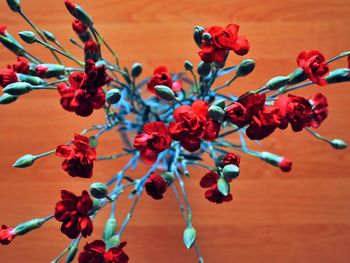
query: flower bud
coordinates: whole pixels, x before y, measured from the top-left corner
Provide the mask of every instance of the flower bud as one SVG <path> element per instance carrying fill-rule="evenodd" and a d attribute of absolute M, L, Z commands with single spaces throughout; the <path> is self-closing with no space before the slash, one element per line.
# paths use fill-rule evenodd
<path fill-rule="evenodd" d="M 203 32 L 202 39 L 202 40 L 206 42 L 210 42 L 212 38 L 213 37 L 209 34 L 211 33 L 206 32 L 204 34 Z"/>
<path fill-rule="evenodd" d="M 23 32 L 19 32 L 19 35 L 22 40 L 27 43 L 30 44 L 34 43 L 36 41 L 36 37 L 35 33 L 34 33 L 31 31 L 21 31 Z"/>
<path fill-rule="evenodd" d="M 42 225 L 46 220 L 45 218 L 40 218 L 38 219 L 33 219 L 24 223 L 23 223 L 19 225 L 14 228 L 14 233 L 15 231 L 16 235 L 23 235 L 33 230 L 41 227 Z"/>
<path fill-rule="evenodd" d="M 226 104 L 225 106 L 225 100 L 219 100 L 217 101 L 216 101 L 212 104 L 215 106 L 217 106 L 221 108 L 221 109 L 225 109 Z"/>
<path fill-rule="evenodd" d="M 193 64 L 189 61 L 185 61 L 184 66 L 185 70 L 190 71 L 194 70 L 193 69 Z"/>
<path fill-rule="evenodd" d="M 50 31 L 43 30 L 43 32 L 47 40 L 54 42 L 56 41 L 55 36 L 54 37 L 53 33 L 49 32 Z"/>
<path fill-rule="evenodd" d="M 6 0 L 8 5 L 11 10 L 15 12 L 19 12 L 21 10 L 20 1 L 21 0 Z"/>
<path fill-rule="evenodd" d="M 342 141 L 344 140 L 336 139 L 332 139 L 334 140 L 330 141 L 331 146 L 336 149 L 343 149 L 347 148 L 347 146 L 346 142 Z"/>
<path fill-rule="evenodd" d="M 16 161 L 13 165 L 13 167 L 18 168 L 24 168 L 28 167 L 32 165 L 36 159 L 36 156 L 30 154 L 26 154 L 18 159 Z"/>
<path fill-rule="evenodd" d="M 96 148 L 98 144 L 98 138 L 95 137 L 97 136 L 92 135 L 94 136 L 90 136 L 89 139 L 89 144 L 92 148 Z"/>
<path fill-rule="evenodd" d="M 225 115 L 225 112 L 221 107 L 213 105 L 208 109 L 208 115 L 213 119 L 220 122 L 222 121 Z"/>
<path fill-rule="evenodd" d="M 0 41 L 5 47 L 18 56 L 23 56 L 25 53 L 23 47 L 8 33 L 6 33 L 6 36 L 0 35 Z"/>
<path fill-rule="evenodd" d="M 113 247 L 117 247 L 120 243 L 120 240 L 118 236 L 116 235 L 113 236 L 109 239 L 107 240 L 106 244 L 106 248 L 107 250 Z"/>
<path fill-rule="evenodd" d="M 239 167 L 233 164 L 229 164 L 224 166 L 222 172 L 224 177 L 228 179 L 236 179 L 239 175 L 240 171 Z"/>
<path fill-rule="evenodd" d="M 131 72 L 131 76 L 134 78 L 136 78 L 140 76 L 142 72 L 142 65 L 139 63 L 135 63 L 132 65 Z"/>
<path fill-rule="evenodd" d="M 106 102 L 109 104 L 114 104 L 118 103 L 121 98 L 121 94 L 119 90 L 117 89 L 112 89 L 108 91 L 106 95 Z"/>
<path fill-rule="evenodd" d="M 255 66 L 255 61 L 250 59 L 245 59 L 247 60 L 244 60 L 238 65 L 236 73 L 236 76 L 239 77 L 247 76 L 249 74 L 254 70 Z"/>
<path fill-rule="evenodd" d="M 162 174 L 161 175 L 166 183 L 167 183 L 167 186 L 170 186 L 173 182 L 175 178 L 174 174 L 169 172 L 166 172 Z"/>
<path fill-rule="evenodd" d="M 100 199 L 105 198 L 108 194 L 108 189 L 106 185 L 102 183 L 96 182 L 90 185 L 90 194 L 94 197 L 98 199 Z"/>
<path fill-rule="evenodd" d="M 3 90 L 3 92 L 7 93 L 11 95 L 17 96 L 25 94 L 31 91 L 33 87 L 31 84 L 23 82 L 16 82 L 11 84 L 10 84 L 6 86 Z"/>
<path fill-rule="evenodd" d="M 14 96 L 6 93 L 1 96 L 0 97 L 0 105 L 10 104 L 11 103 L 17 100 L 18 97 L 16 96 Z"/>
<path fill-rule="evenodd" d="M 23 74 L 18 73 L 16 74 L 19 81 L 24 82 L 37 86 L 38 85 L 42 85 L 47 83 L 46 81 L 39 77 Z"/>
<path fill-rule="evenodd" d="M 71 14 L 73 16 L 77 19 L 83 23 L 88 26 L 92 26 L 93 24 L 92 18 L 78 5 L 68 0 L 65 0 L 65 3 L 66 7 Z"/>
<path fill-rule="evenodd" d="M 116 234 L 117 222 L 115 218 L 114 217 L 110 217 L 106 222 L 103 234 L 103 239 L 105 242 L 107 241 Z"/>
<path fill-rule="evenodd" d="M 86 41 L 84 45 L 84 55 L 85 61 L 89 60 L 90 59 L 96 62 L 100 59 L 100 52 L 98 44 L 93 40 L 91 39 L 87 41 Z"/>
<path fill-rule="evenodd" d="M 267 88 L 270 90 L 276 90 L 288 84 L 289 82 L 289 77 L 283 76 L 278 76 L 273 78 L 267 82 L 266 87 Z"/>
<path fill-rule="evenodd" d="M 202 43 L 202 37 L 204 30 L 204 28 L 200 26 L 196 26 L 194 30 L 194 39 L 198 47 L 200 47 Z"/>
<path fill-rule="evenodd" d="M 295 71 L 288 76 L 289 78 L 289 84 L 295 84 L 303 81 L 307 79 L 308 78 L 306 74 L 304 73 L 303 69 L 299 68 L 298 67 Z"/>
<path fill-rule="evenodd" d="M 197 70 L 198 74 L 202 77 L 204 77 L 208 75 L 210 73 L 211 67 L 209 63 L 206 63 L 202 61 L 198 64 Z"/>
<path fill-rule="evenodd" d="M 75 242 L 69 247 L 68 253 L 66 257 L 66 263 L 70 263 L 73 262 L 74 259 L 78 250 L 78 244 L 79 243 Z"/>
<path fill-rule="evenodd" d="M 222 177 L 220 177 L 217 183 L 217 186 L 220 193 L 225 196 L 229 195 L 230 191 L 230 186 L 226 179 Z"/>
<path fill-rule="evenodd" d="M 188 226 L 185 230 L 183 236 L 183 240 L 185 245 L 187 249 L 190 249 L 193 245 L 196 239 L 196 231 L 192 226 Z"/>
<path fill-rule="evenodd" d="M 331 84 L 332 83 L 337 83 L 341 82 L 350 81 L 350 69 L 348 68 L 339 68 L 330 72 L 325 78 L 327 82 L 327 83 Z"/>
<path fill-rule="evenodd" d="M 40 64 L 35 67 L 35 68 L 37 75 L 42 78 L 47 78 L 58 77 L 65 74 L 65 68 L 63 65 L 55 64 Z"/>
<path fill-rule="evenodd" d="M 288 159 L 287 158 L 276 155 L 269 152 L 261 152 L 260 157 L 261 159 L 274 166 L 279 167 L 282 171 L 286 172 L 290 171 L 292 166 L 292 162 Z"/>
<path fill-rule="evenodd" d="M 169 101 L 173 100 L 175 98 L 175 94 L 173 90 L 170 88 L 164 85 L 159 85 L 155 86 L 156 95 L 163 99 Z"/>

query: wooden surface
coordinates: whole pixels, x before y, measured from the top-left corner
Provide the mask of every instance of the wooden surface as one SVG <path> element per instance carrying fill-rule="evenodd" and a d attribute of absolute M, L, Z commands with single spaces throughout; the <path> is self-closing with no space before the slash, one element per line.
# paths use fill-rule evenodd
<path fill-rule="evenodd" d="M 293 134 L 289 131 L 277 131 L 273 136 L 262 142 L 265 149 L 287 156 L 294 161 L 293 171 L 287 174 L 249 157 L 243 156 L 240 178 L 232 186 L 234 201 L 223 205 L 215 205 L 205 200 L 198 184 L 204 170 L 194 170 L 186 185 L 194 216 L 194 224 L 198 231 L 198 242 L 207 263 L 226 262 L 274 262 L 343 263 L 350 262 L 350 197 L 349 150 L 336 151 L 304 132 Z M 122 65 L 128 66 L 137 61 L 144 65 L 146 77 L 158 64 L 167 64 L 171 71 L 182 70 L 183 61 L 187 59 L 198 63 L 197 49 L 192 40 L 192 30 L 195 25 L 224 25 L 233 22 L 241 24 L 241 32 L 248 37 L 251 43 L 251 51 L 247 57 L 255 59 L 257 63 L 256 71 L 246 79 L 240 79 L 227 90 L 236 94 L 259 87 L 273 76 L 290 73 L 296 66 L 295 57 L 302 50 L 318 49 L 330 58 L 350 48 L 349 24 L 350 2 L 346 0 L 324 0 L 280 1 L 272 0 L 184 1 L 124 1 L 106 0 L 94 1 L 80 0 L 80 4 L 93 16 L 97 27 L 120 55 Z M 128 160 L 96 163 L 94 179 L 88 180 L 71 178 L 60 169 L 62 159 L 54 156 L 39 160 L 33 167 L 23 170 L 12 169 L 11 165 L 18 157 L 28 153 L 37 154 L 54 148 L 70 139 L 73 134 L 92 124 L 104 122 L 102 111 L 93 114 L 91 118 L 80 118 L 63 110 L 59 104 L 59 96 L 54 90 L 28 94 L 13 104 L 0 108 L 0 223 L 14 225 L 35 217 L 45 216 L 52 213 L 61 189 L 68 189 L 78 193 L 94 181 L 106 181 Z M 162 201 L 157 202 L 144 195 L 122 239 L 128 241 L 126 251 L 131 258 L 130 262 L 143 263 L 157 262 L 178 263 L 196 262 L 194 251 L 186 251 L 182 243 L 183 220 L 171 190 Z M 50 262 L 70 241 L 59 232 L 59 222 L 51 221 L 40 230 L 14 240 L 10 246 L 0 246 L 0 263 L 33 262 Z M 318 132 L 329 138 L 341 138 L 350 143 L 349 94 L 349 84 L 324 87 L 311 87 L 297 93 L 308 97 L 319 90 L 329 97 L 330 115 Z M 22 0 L 23 9 L 40 26 L 55 33 L 58 39 L 76 55 L 80 54 L 78 49 L 69 44 L 67 39 L 73 35 L 70 26 L 71 17 L 66 11 L 62 1 Z M 11 33 L 29 29 L 24 22 L 7 8 L 4 1 L 0 1 L 0 22 L 6 24 Z M 112 132 L 100 142 L 99 155 L 118 153 L 120 147 L 119 138 Z M 126 195 L 117 206 L 118 222 L 122 221 L 130 205 Z M 97 217 L 94 234 L 89 240 L 99 237 L 108 211 Z M 12 62 L 15 57 L 0 47 L 1 68 Z M 47 51 L 31 46 L 33 52 L 53 62 Z M 242 59 L 231 54 L 228 62 L 235 65 Z M 331 66 L 346 66 L 344 60 Z M 140 177 L 145 170 L 141 167 L 136 173 Z M 262 150 L 262 146 L 254 145 L 255 149 Z"/>

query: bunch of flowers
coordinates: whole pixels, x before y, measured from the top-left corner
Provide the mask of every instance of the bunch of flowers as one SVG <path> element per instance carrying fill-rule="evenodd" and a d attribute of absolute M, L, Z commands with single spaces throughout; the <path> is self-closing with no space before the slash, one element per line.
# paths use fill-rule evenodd
<path fill-rule="evenodd" d="M 130 69 L 120 66 L 118 54 L 112 49 L 96 28 L 90 15 L 78 5 L 66 0 L 65 5 L 73 18 L 72 27 L 79 40 L 71 39 L 73 44 L 84 49 L 84 59 L 80 60 L 72 55 L 55 37 L 52 33 L 38 28 L 23 11 L 19 0 L 7 0 L 8 7 L 26 20 L 33 31 L 20 31 L 19 36 L 27 44 L 38 44 L 48 48 L 56 59 L 56 63 L 45 63 L 37 56 L 32 54 L 8 32 L 6 26 L 0 26 L 0 43 L 17 56 L 17 61 L 0 71 L 0 83 L 3 93 L 0 98 L 0 104 L 11 104 L 18 100 L 25 99 L 25 94 L 47 89 L 57 93 L 57 100 L 65 111 L 87 118 L 96 110 L 105 111 L 106 119 L 102 124 L 92 126 L 74 135 L 73 139 L 42 154 L 25 154 L 12 165 L 16 168 L 30 167 L 39 159 L 54 154 L 63 158 L 62 168 L 70 177 L 93 178 L 94 161 L 114 160 L 126 155 L 131 156 L 125 167 L 104 183 L 97 181 L 79 195 L 64 189 L 56 205 L 52 209 L 53 214 L 43 218 L 33 219 L 13 227 L 2 225 L 0 232 L 0 243 L 6 245 L 16 238 L 40 227 L 49 220 L 55 220 L 61 224 L 61 232 L 73 241 L 53 262 L 57 262 L 65 256 L 65 262 L 72 262 L 76 257 L 80 263 L 94 262 L 117 263 L 129 262 L 129 258 L 124 250 L 127 242 L 120 242 L 124 231 L 144 190 L 153 199 L 160 200 L 169 190 L 173 191 L 183 213 L 186 225 L 183 235 L 184 244 L 189 249 L 193 246 L 200 262 L 204 261 L 196 242 L 196 230 L 192 223 L 192 213 L 185 189 L 184 178 L 190 175 L 189 167 L 200 166 L 208 171 L 198 180 L 200 187 L 205 188 L 204 197 L 210 202 L 219 204 L 233 200 L 230 186 L 240 175 L 240 157 L 238 151 L 255 157 L 286 172 L 291 170 L 293 162 L 285 157 L 265 151 L 260 152 L 247 147 L 246 139 L 261 140 L 273 134 L 275 130 L 291 128 L 294 132 L 306 131 L 337 149 L 346 149 L 346 143 L 339 139 L 327 139 L 315 131 L 328 116 L 328 100 L 321 92 L 306 98 L 289 93 L 295 90 L 314 84 L 321 86 L 349 81 L 350 51 L 346 51 L 328 61 L 320 51 L 302 51 L 297 57 L 297 69 L 292 73 L 272 78 L 262 87 L 237 96 L 219 92 L 233 83 L 235 79 L 248 76 L 254 69 L 256 63 L 250 59 L 244 59 L 236 66 L 227 66 L 231 52 L 241 57 L 249 52 L 250 44 L 246 37 L 241 36 L 238 24 L 230 24 L 225 27 L 215 26 L 204 27 L 196 26 L 194 30 L 194 41 L 198 45 L 201 62 L 195 67 L 189 60 L 184 63 L 184 72 L 172 75 L 164 64 L 156 67 L 152 76 L 141 79 L 142 65 L 136 62 Z M 97 144 L 103 134 L 113 130 L 118 131 L 125 145 L 122 152 L 108 156 L 99 156 Z M 94 220 L 101 210 L 110 205 L 111 215 L 106 221 L 102 240 L 91 240 L 83 246 L 82 252 L 76 256 L 82 238 L 88 238 L 94 231 Z M 120 195 L 129 189 L 133 203 L 121 226 L 117 227 L 115 216 L 115 205 Z M 140 177 L 126 175 L 131 170 L 135 170 L 140 160 L 150 167 L 148 172 Z M 347 65 L 330 71 L 330 62 L 347 57 Z M 61 63 L 60 56 L 67 58 L 79 66 L 70 68 Z M 113 62 L 103 58 L 102 47 L 106 47 L 113 57 Z M 232 134 L 238 134 L 241 143 L 233 143 L 227 138 Z M 209 155 L 212 160 L 211 165 L 202 161 L 202 155 Z M 226 76 L 227 82 L 217 84 L 222 76 Z M 231 60 L 238 61 L 236 56 Z"/>

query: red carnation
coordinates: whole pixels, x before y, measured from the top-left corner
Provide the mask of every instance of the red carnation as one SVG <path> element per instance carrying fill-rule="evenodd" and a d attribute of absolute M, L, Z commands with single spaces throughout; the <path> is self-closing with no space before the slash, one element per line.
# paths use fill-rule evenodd
<path fill-rule="evenodd" d="M 94 109 L 98 109 L 102 108 L 105 103 L 105 95 L 102 89 L 102 87 L 111 81 L 111 78 L 106 74 L 104 66 L 96 66 L 94 61 L 88 59 L 85 66 L 85 72 L 74 72 L 69 76 L 69 80 L 70 86 L 67 86 L 64 82 L 57 85 L 58 90 L 61 96 L 60 102 L 63 108 L 68 111 L 74 112 L 78 115 L 85 117 L 91 115 Z"/>
<path fill-rule="evenodd" d="M 54 215 L 57 221 L 62 222 L 61 228 L 61 232 L 68 236 L 69 238 L 73 239 L 77 238 L 80 233 L 85 237 L 90 236 L 93 230 L 93 225 L 88 213 L 92 209 L 93 202 L 89 195 L 87 191 L 83 191 L 81 196 L 77 196 L 73 193 L 62 189 L 61 194 L 62 201 L 57 202 Z"/>
<path fill-rule="evenodd" d="M 84 250 L 80 254 L 78 258 L 79 263 L 126 263 L 130 260 L 128 256 L 123 250 L 123 246 L 124 248 L 127 242 L 122 242 L 116 247 L 109 248 L 106 252 L 106 245 L 104 241 L 100 240 L 95 240 L 94 242 L 88 243 L 84 246 Z"/>
<path fill-rule="evenodd" d="M 209 188 L 205 193 L 205 197 L 210 201 L 219 204 L 219 203 L 228 202 L 232 200 L 232 195 L 230 194 L 226 196 L 222 195 L 218 189 L 217 186 L 217 182 L 219 178 L 218 174 L 214 172 L 208 172 L 208 173 L 204 175 L 200 181 L 200 186 L 203 188 Z"/>
<path fill-rule="evenodd" d="M 155 174 L 155 173 L 150 176 L 145 184 L 145 188 L 147 193 L 152 197 L 157 200 L 161 199 L 163 198 L 163 194 L 165 193 L 167 188 L 167 184 L 163 177 L 158 174 Z"/>
<path fill-rule="evenodd" d="M 94 148 L 90 147 L 89 142 L 89 138 L 78 134 L 75 134 L 71 145 L 61 145 L 57 147 L 56 151 L 56 155 L 60 156 L 65 157 L 65 159 L 62 164 L 62 167 L 70 176 L 75 177 L 90 178 L 93 174 L 93 161 L 96 160 L 96 152 Z"/>
<path fill-rule="evenodd" d="M 313 50 L 308 52 L 304 51 L 299 54 L 297 60 L 299 67 L 303 69 L 303 70 L 307 75 L 311 81 L 321 86 L 325 85 L 328 83 L 327 82 L 323 77 L 329 72 L 329 68 L 326 62 L 326 60 L 323 54 L 316 50 Z"/>
<path fill-rule="evenodd" d="M 227 153 L 224 157 L 222 162 L 224 167 L 225 166 L 231 164 L 236 165 L 238 168 L 240 165 L 240 157 L 237 155 L 233 153 Z"/>
<path fill-rule="evenodd" d="M 152 93 L 156 95 L 155 86 L 159 85 L 163 85 L 168 87 L 172 89 L 172 90 L 176 92 L 180 91 L 182 87 L 182 83 L 180 80 L 174 81 L 173 81 L 171 76 L 169 72 L 168 71 L 167 67 L 163 66 L 159 66 L 154 70 L 153 75 L 147 85 L 148 90 Z"/>
<path fill-rule="evenodd" d="M 220 127 L 220 123 L 212 119 L 207 116 L 209 105 L 206 101 L 200 100 L 196 100 L 191 106 L 187 105 L 183 105 L 177 108 L 174 112 L 174 116 L 175 122 L 171 122 L 169 128 L 172 136 L 174 140 L 180 141 L 181 146 L 187 150 L 193 152 L 199 149 L 201 144 L 201 138 L 207 141 L 211 141 L 218 137 Z"/>
<path fill-rule="evenodd" d="M 300 131 L 309 124 L 309 115 L 310 115 L 312 111 L 312 107 L 308 100 L 302 97 L 288 94 L 288 101 L 287 110 L 288 118 L 294 132 Z"/>
<path fill-rule="evenodd" d="M 224 64 L 228 54 L 231 49 L 238 55 L 244 55 L 248 53 L 250 47 L 249 43 L 246 38 L 242 36 L 238 37 L 239 25 L 235 24 L 228 24 L 225 29 L 219 26 L 213 26 L 205 29 L 204 33 L 208 33 L 211 35 L 211 39 L 207 42 L 203 40 L 199 54 L 202 60 L 207 63 L 216 62 L 222 65 Z"/>
<path fill-rule="evenodd" d="M 19 56 L 17 58 L 17 62 L 15 64 L 9 65 L 8 66 L 9 69 L 13 69 L 16 73 L 27 74 L 28 74 L 30 69 L 29 62 L 26 58 Z"/>
<path fill-rule="evenodd" d="M 246 131 L 247 136 L 251 139 L 254 140 L 261 140 L 272 134 L 277 127 L 277 119 L 276 114 L 278 114 L 278 109 L 273 107 L 265 107 L 265 108 L 252 117 L 252 121 L 250 122 L 249 126 Z"/>
<path fill-rule="evenodd" d="M 143 130 L 144 133 L 137 135 L 134 139 L 134 147 L 141 151 L 141 157 L 145 163 L 149 164 L 153 164 L 157 159 L 159 153 L 170 147 L 172 140 L 168 127 L 164 123 L 160 122 L 151 122 L 153 123 L 148 123 L 144 125 Z"/>
<path fill-rule="evenodd" d="M 309 117 L 310 117 L 310 121 L 309 126 L 311 126 L 314 128 L 318 128 L 325 119 L 327 118 L 328 114 L 328 104 L 327 99 L 323 94 L 319 93 L 316 93 L 309 101 L 312 106 L 312 112 Z"/>
<path fill-rule="evenodd" d="M 94 40 L 90 39 L 91 40 L 86 41 L 84 46 L 84 50 L 85 60 L 89 60 L 90 59 L 94 61 L 98 61 L 100 57 L 99 52 L 99 48 L 97 44 Z"/>
<path fill-rule="evenodd" d="M 74 19 L 72 23 L 72 27 L 73 29 L 78 35 L 83 34 L 87 31 L 88 27 L 88 26 L 83 23 L 79 20 L 78 19 Z"/>
<path fill-rule="evenodd" d="M 0 86 L 5 87 L 10 84 L 13 83 L 17 82 L 19 81 L 17 77 L 16 72 L 12 69 L 2 69 L 4 70 L 0 70 Z"/>
<path fill-rule="evenodd" d="M 0 242 L 2 245 L 6 245 L 10 243 L 15 237 L 16 235 L 14 231 L 14 228 L 9 228 L 5 225 L 2 225 L 0 229 Z"/>

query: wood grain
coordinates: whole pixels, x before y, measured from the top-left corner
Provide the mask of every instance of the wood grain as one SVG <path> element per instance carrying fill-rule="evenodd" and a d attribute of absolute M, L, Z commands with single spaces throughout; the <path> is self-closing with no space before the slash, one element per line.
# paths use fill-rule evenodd
<path fill-rule="evenodd" d="M 192 170 L 192 177 L 185 182 L 194 215 L 194 224 L 198 231 L 198 242 L 207 263 L 226 262 L 271 262 L 346 263 L 350 261 L 350 197 L 349 150 L 336 151 L 303 132 L 295 134 L 289 131 L 278 131 L 274 136 L 263 141 L 263 146 L 253 145 L 257 149 L 265 149 L 290 157 L 294 162 L 293 172 L 285 174 L 250 157 L 243 156 L 241 177 L 232 186 L 234 201 L 223 205 L 215 205 L 207 202 L 203 197 L 203 190 L 197 185 L 204 170 Z M 120 55 L 122 65 L 128 66 L 137 61 L 144 65 L 144 77 L 151 72 L 156 65 L 165 64 L 173 71 L 182 70 L 184 59 L 198 63 L 197 49 L 192 40 L 192 30 L 195 25 L 209 26 L 213 24 L 224 25 L 231 22 L 240 23 L 241 32 L 249 38 L 252 47 L 249 57 L 256 60 L 258 66 L 249 78 L 239 79 L 227 91 L 237 94 L 260 86 L 273 76 L 290 73 L 296 66 L 295 57 L 302 50 L 318 49 L 330 58 L 350 48 L 349 22 L 350 2 L 346 0 L 294 0 L 290 1 L 262 0 L 233 0 L 121 1 L 110 0 L 96 1 L 80 0 L 80 4 L 93 16 L 97 27 Z M 0 201 L 0 223 L 14 225 L 34 217 L 45 216 L 52 213 L 61 188 L 79 192 L 94 181 L 105 181 L 127 161 L 97 162 L 93 180 L 72 179 L 60 169 L 61 159 L 53 156 L 39 160 L 34 166 L 24 170 L 11 169 L 11 164 L 20 156 L 27 153 L 41 153 L 69 140 L 73 134 L 92 124 L 104 122 L 102 112 L 95 112 L 91 118 L 80 118 L 63 110 L 58 102 L 58 93 L 49 91 L 31 93 L 0 110 Z M 144 195 L 123 237 L 128 243 L 126 250 L 133 262 L 142 263 L 155 262 L 184 263 L 197 261 L 193 251 L 186 251 L 182 243 L 183 220 L 173 195 L 170 191 L 162 202 L 157 202 Z M 70 241 L 59 232 L 59 223 L 51 221 L 40 230 L 16 239 L 10 246 L 0 246 L 0 263 L 33 262 L 50 262 Z M 324 87 L 311 87 L 296 93 L 308 96 L 320 91 L 329 98 L 330 116 L 318 132 L 329 138 L 341 138 L 350 143 L 348 106 L 350 102 L 349 93 L 349 83 Z M 81 56 L 80 51 L 69 43 L 71 18 L 65 9 L 62 1 L 22 0 L 23 9 L 39 26 L 55 33 L 58 39 L 76 55 Z M 0 1 L 0 22 L 7 25 L 10 32 L 30 29 L 18 16 L 8 10 L 5 1 Z M 103 155 L 118 152 L 121 142 L 113 131 L 100 142 L 99 154 Z M 120 223 L 131 205 L 125 195 L 117 205 L 117 218 Z M 99 237 L 108 211 L 97 217 L 94 234 L 89 240 Z M 13 62 L 15 57 L 0 47 L 1 68 Z M 53 61 L 48 52 L 37 47 L 29 49 L 47 61 Z M 242 59 L 231 55 L 228 62 L 235 65 Z M 135 173 L 140 177 L 145 170 L 144 166 Z M 345 60 L 331 66 L 345 66 Z M 232 135 L 233 142 L 238 139 Z"/>

